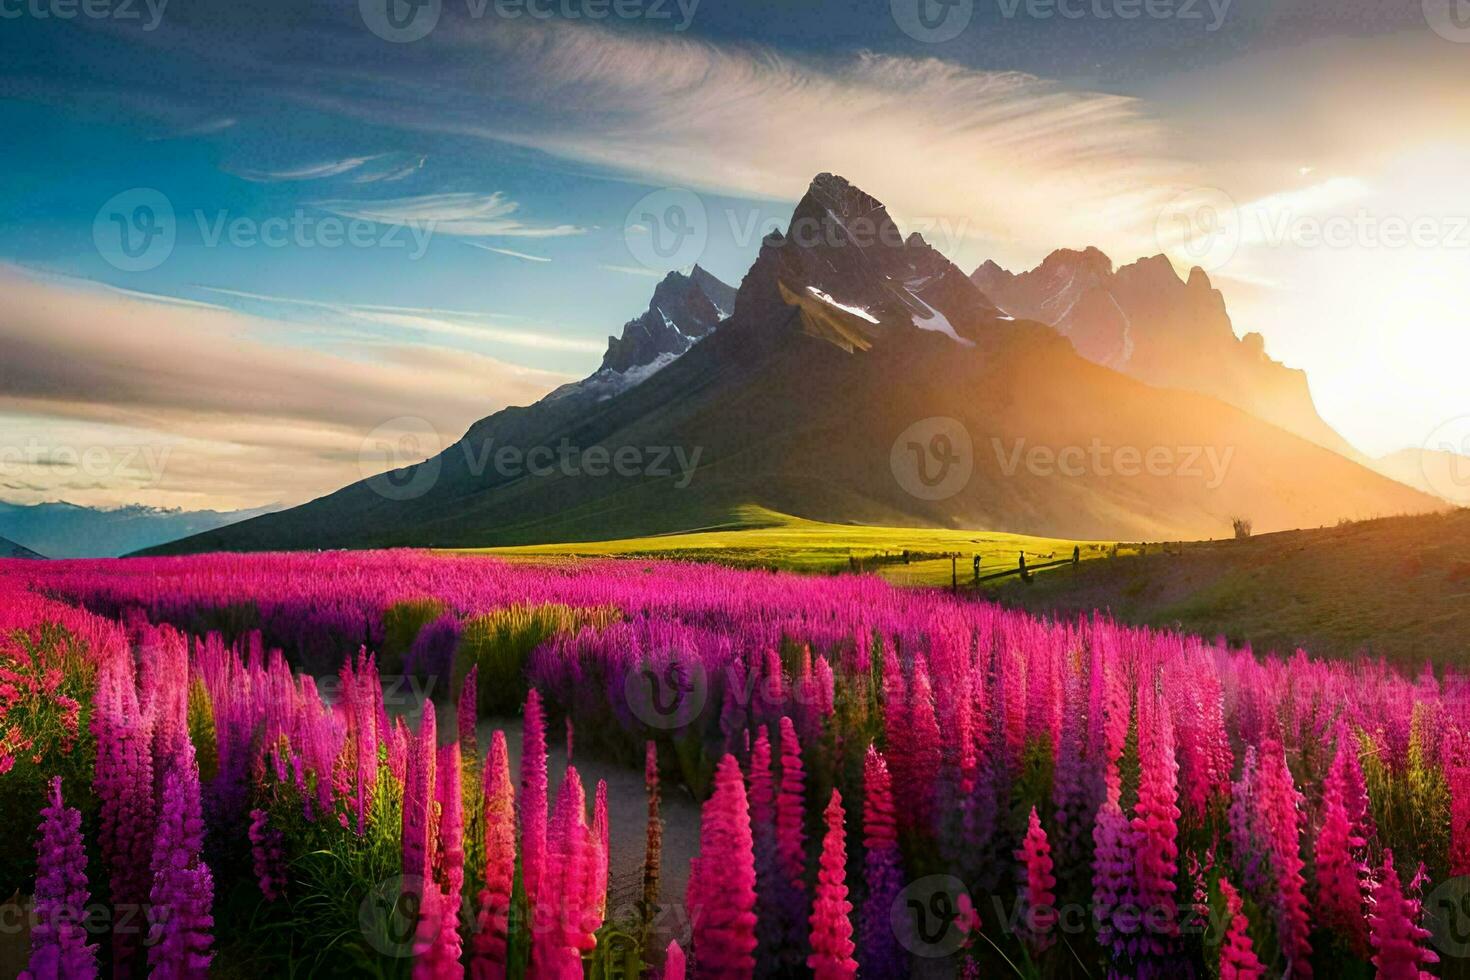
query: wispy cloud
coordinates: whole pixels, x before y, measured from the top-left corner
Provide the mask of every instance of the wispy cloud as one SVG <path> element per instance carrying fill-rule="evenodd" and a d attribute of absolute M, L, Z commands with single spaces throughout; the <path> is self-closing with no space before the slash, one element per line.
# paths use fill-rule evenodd
<path fill-rule="evenodd" d="M 380 159 L 385 154 L 375 154 L 320 162 L 282 169 L 272 170 L 243 168 L 233 171 L 236 175 L 252 182 L 287 182 L 317 180 L 338 176 L 355 170 L 372 161 Z"/>
<path fill-rule="evenodd" d="M 328 200 L 316 202 L 316 207 L 345 218 L 369 220 L 385 224 L 432 228 L 437 233 L 460 236 L 544 238 L 583 234 L 586 229 L 568 224 L 544 226 L 528 225 L 511 216 L 520 209 L 518 203 L 505 197 L 500 191 L 488 194 L 468 193 L 444 193 L 375 201 Z"/>
<path fill-rule="evenodd" d="M 524 321 L 523 317 L 480 312 L 333 302 L 277 296 L 211 287 L 202 287 L 211 292 L 260 303 L 268 307 L 295 307 L 329 314 L 359 328 L 390 328 L 400 341 L 404 330 L 419 335 L 450 337 L 486 344 L 502 345 L 528 349 L 585 353 L 600 353 L 604 347 L 599 341 L 567 336 L 564 330 L 554 327 L 535 328 L 506 326 L 506 322 Z"/>
<path fill-rule="evenodd" d="M 668 273 L 642 266 L 636 266 L 609 264 L 599 264 L 598 268 L 608 271 L 631 275 L 661 279 Z"/>
<path fill-rule="evenodd" d="M 549 257 L 540 256 L 492 246 L 477 242 L 465 242 L 465 244 L 490 252 L 526 261 L 541 263 L 546 263 L 552 261 Z"/>
<path fill-rule="evenodd" d="M 67 288 L 0 265 L 0 288 L 8 298 L 0 317 L 0 414 L 28 417 L 28 433 L 68 425 L 67 445 L 76 450 L 118 442 L 117 430 L 129 429 L 132 443 L 171 448 L 163 480 L 146 495 L 114 483 L 118 499 L 197 507 L 203 495 L 222 506 L 248 505 L 282 498 L 295 502 L 360 478 L 358 455 L 368 432 L 406 415 L 427 420 L 447 446 L 474 421 L 510 404 L 527 404 L 570 378 L 464 350 L 405 343 L 324 352 L 272 341 L 280 326 L 236 312 L 184 307 L 109 290 Z M 42 480 L 42 467 L 3 474 L 11 482 Z"/>

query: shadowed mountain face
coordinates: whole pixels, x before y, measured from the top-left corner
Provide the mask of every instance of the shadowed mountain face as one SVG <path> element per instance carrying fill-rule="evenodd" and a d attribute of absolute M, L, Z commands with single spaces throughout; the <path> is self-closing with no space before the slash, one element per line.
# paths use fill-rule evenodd
<path fill-rule="evenodd" d="M 0 537 L 0 559 L 8 558 L 23 559 L 39 559 L 45 557 L 34 551 L 4 537 Z"/>
<path fill-rule="evenodd" d="M 822 174 L 799 203 L 787 233 L 769 235 L 736 294 L 733 314 L 661 369 L 609 397 L 556 393 L 531 407 L 506 409 L 475 424 L 458 443 L 426 462 L 363 481 L 300 507 L 202 535 L 160 551 L 413 545 L 476 546 L 623 537 L 720 524 L 745 503 L 817 520 L 897 525 L 988 528 L 1078 538 L 1197 538 L 1229 534 L 1232 516 L 1250 517 L 1257 530 L 1335 523 L 1337 519 L 1435 509 L 1436 501 L 1226 403 L 1194 392 L 1154 387 L 1085 359 L 1051 327 L 1002 313 L 973 281 L 916 235 L 903 238 L 881 203 L 837 176 Z"/>
<path fill-rule="evenodd" d="M 1263 336 L 1254 332 L 1237 339 L 1222 297 L 1201 268 L 1192 269 L 1187 281 L 1179 279 L 1167 257 L 1157 255 L 1114 269 L 1111 260 L 1097 248 L 1081 250 L 1060 249 L 1050 254 L 1036 269 L 1014 275 L 989 260 L 972 273 L 972 281 L 1008 313 L 1050 324 L 1070 340 L 1084 358 L 1155 385 L 1182 388 L 1219 398 L 1317 444 L 1361 461 L 1361 456 L 1317 415 L 1305 374 L 1273 360 L 1265 353 Z"/>
<path fill-rule="evenodd" d="M 709 334 L 733 309 L 735 290 L 696 265 L 688 277 L 676 271 L 668 274 L 656 287 L 648 311 L 624 325 L 621 338 L 609 337 L 608 349 L 603 358 L 602 369 L 617 372 L 651 364 L 662 357 L 676 357 L 686 353 L 695 342 Z"/>

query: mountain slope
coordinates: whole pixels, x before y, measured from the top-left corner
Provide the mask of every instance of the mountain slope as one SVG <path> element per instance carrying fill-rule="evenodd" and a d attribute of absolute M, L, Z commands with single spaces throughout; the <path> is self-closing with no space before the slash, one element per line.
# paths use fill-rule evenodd
<path fill-rule="evenodd" d="M 42 559 L 44 556 L 5 537 L 0 537 L 0 559 Z"/>
<path fill-rule="evenodd" d="M 1287 367 L 1265 354 L 1263 336 L 1254 332 L 1237 339 L 1223 299 L 1202 269 L 1192 269 L 1187 281 L 1179 279 L 1167 257 L 1157 255 L 1114 269 L 1111 260 L 1095 247 L 1077 251 L 1063 248 L 1052 253 L 1035 269 L 1014 275 L 989 260 L 973 272 L 972 281 L 1009 313 L 1047 323 L 1069 338 L 1083 357 L 1152 384 L 1187 389 L 1221 399 L 1333 451 L 1363 462 L 1356 450 L 1320 418 L 1315 407 L 1304 372 Z"/>
<path fill-rule="evenodd" d="M 1397 481 L 1462 507 L 1470 507 L 1470 457 L 1446 450 L 1406 449 L 1373 460 L 1370 465 L 1377 471 Z"/>
<path fill-rule="evenodd" d="M 135 505 L 108 509 L 86 507 L 64 502 L 25 505 L 0 502 L 0 531 L 14 538 L 29 542 L 49 556 L 58 558 L 113 557 L 199 533 L 274 511 L 273 507 L 228 512 L 169 510 Z"/>
<path fill-rule="evenodd" d="M 1156 388 L 1090 362 L 1051 328 L 1004 314 L 964 274 L 917 235 L 902 239 L 882 204 L 838 176 L 818 176 L 793 214 L 792 228 L 822 227 L 822 234 L 769 235 L 738 291 L 732 316 L 685 353 L 640 383 L 604 400 L 553 400 L 503 411 L 474 425 L 461 441 L 430 461 L 345 488 L 309 504 L 191 539 L 161 551 L 405 545 L 482 546 L 629 537 L 718 524 L 741 505 L 756 504 L 807 519 L 906 526 L 967 527 L 1082 539 L 1196 538 L 1228 533 L 1231 516 L 1250 516 L 1258 530 L 1332 523 L 1342 518 L 1434 509 L 1436 501 L 1220 401 L 1186 391 Z M 935 468 L 962 476 L 937 497 L 924 482 Z M 1167 472 L 1152 464 L 1169 454 Z M 609 459 L 630 463 L 610 472 Z"/>

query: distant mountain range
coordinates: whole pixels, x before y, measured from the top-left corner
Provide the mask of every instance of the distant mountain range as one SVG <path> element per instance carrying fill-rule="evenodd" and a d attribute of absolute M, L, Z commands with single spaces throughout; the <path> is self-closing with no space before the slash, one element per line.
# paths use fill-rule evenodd
<path fill-rule="evenodd" d="M 0 534 L 23 542 L 52 558 L 113 557 L 161 544 L 271 512 L 279 508 L 269 507 L 227 512 L 163 509 L 134 505 L 108 509 L 85 507 L 63 502 L 24 505 L 0 502 Z"/>
<path fill-rule="evenodd" d="M 1035 269 L 1014 275 L 989 260 L 972 273 L 972 282 L 1010 314 L 1046 323 L 1071 340 L 1079 355 L 1151 384 L 1184 389 L 1215 397 L 1331 450 L 1362 462 L 1361 455 L 1318 415 L 1304 372 L 1289 368 L 1265 354 L 1263 336 L 1255 332 L 1237 338 L 1222 296 L 1198 266 L 1182 281 L 1165 255 L 1155 255 L 1114 270 L 1112 261 L 1097 248 L 1063 249 L 1053 252 Z"/>
<path fill-rule="evenodd" d="M 1380 473 L 1461 507 L 1470 507 L 1470 456 L 1443 450 L 1407 449 L 1374 459 L 1370 465 Z"/>
<path fill-rule="evenodd" d="M 1374 472 L 1330 446 L 1341 441 L 1316 418 L 1300 376 L 1264 358 L 1258 342 L 1235 340 L 1218 296 L 1197 270 L 1184 283 L 1153 259 L 1114 272 L 1101 253 L 1053 256 L 1045 272 L 1012 277 L 993 266 L 968 277 L 915 233 L 903 238 L 881 202 L 836 175 L 821 174 L 796 207 L 788 234 L 772 233 L 728 306 L 728 288 L 700 269 L 661 281 L 648 312 L 626 325 L 595 374 L 528 407 L 508 408 L 474 424 L 460 441 L 430 460 L 348 486 L 315 501 L 154 549 L 160 552 L 409 545 L 472 546 L 613 538 L 719 525 L 748 503 L 815 520 L 874 524 L 987 528 L 1076 538 L 1169 540 L 1229 535 L 1232 517 L 1248 517 L 1262 531 L 1439 508 L 1440 501 Z M 1201 366 L 1168 369 L 1169 350 L 1188 352 L 1205 343 L 1222 367 L 1256 386 L 1255 394 L 1220 387 Z M 1087 311 L 1115 304 L 1123 312 L 1113 319 Z M 1072 311 L 1055 296 L 1076 294 Z M 1190 332 L 1176 344 L 1171 329 Z"/>

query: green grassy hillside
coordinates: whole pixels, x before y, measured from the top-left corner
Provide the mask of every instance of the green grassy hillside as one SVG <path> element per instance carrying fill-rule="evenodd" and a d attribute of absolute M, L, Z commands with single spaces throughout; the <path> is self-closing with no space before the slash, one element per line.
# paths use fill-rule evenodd
<path fill-rule="evenodd" d="M 817 573 L 837 573 L 857 568 L 875 572 L 898 584 L 947 585 L 951 582 L 951 554 L 958 554 L 959 582 L 968 584 L 973 574 L 973 556 L 981 556 L 981 576 L 1017 567 L 1019 554 L 1025 552 L 1029 565 L 1070 557 L 1075 544 L 1087 560 L 1110 553 L 1112 543 L 1077 541 L 993 532 L 927 528 L 908 528 L 834 524 L 806 520 L 748 505 L 731 512 L 727 522 L 680 532 L 619 540 L 466 550 L 454 552 L 533 558 L 560 556 L 588 556 L 661 557 Z M 911 554 L 907 564 L 901 559 L 904 550 Z"/>
<path fill-rule="evenodd" d="M 1347 655 L 1364 651 L 1410 666 L 1424 663 L 1470 665 L 1470 509 L 1447 513 L 1359 522 L 1328 528 L 1261 535 L 1250 539 L 1150 547 L 1145 554 L 1086 564 L 1074 574 L 1039 577 L 1031 586 L 1009 581 L 996 591 L 1001 600 L 1036 611 L 1075 613 L 1103 607 L 1122 620 L 1251 642 L 1257 649 L 1290 652 L 1300 645 L 1318 654 Z"/>

